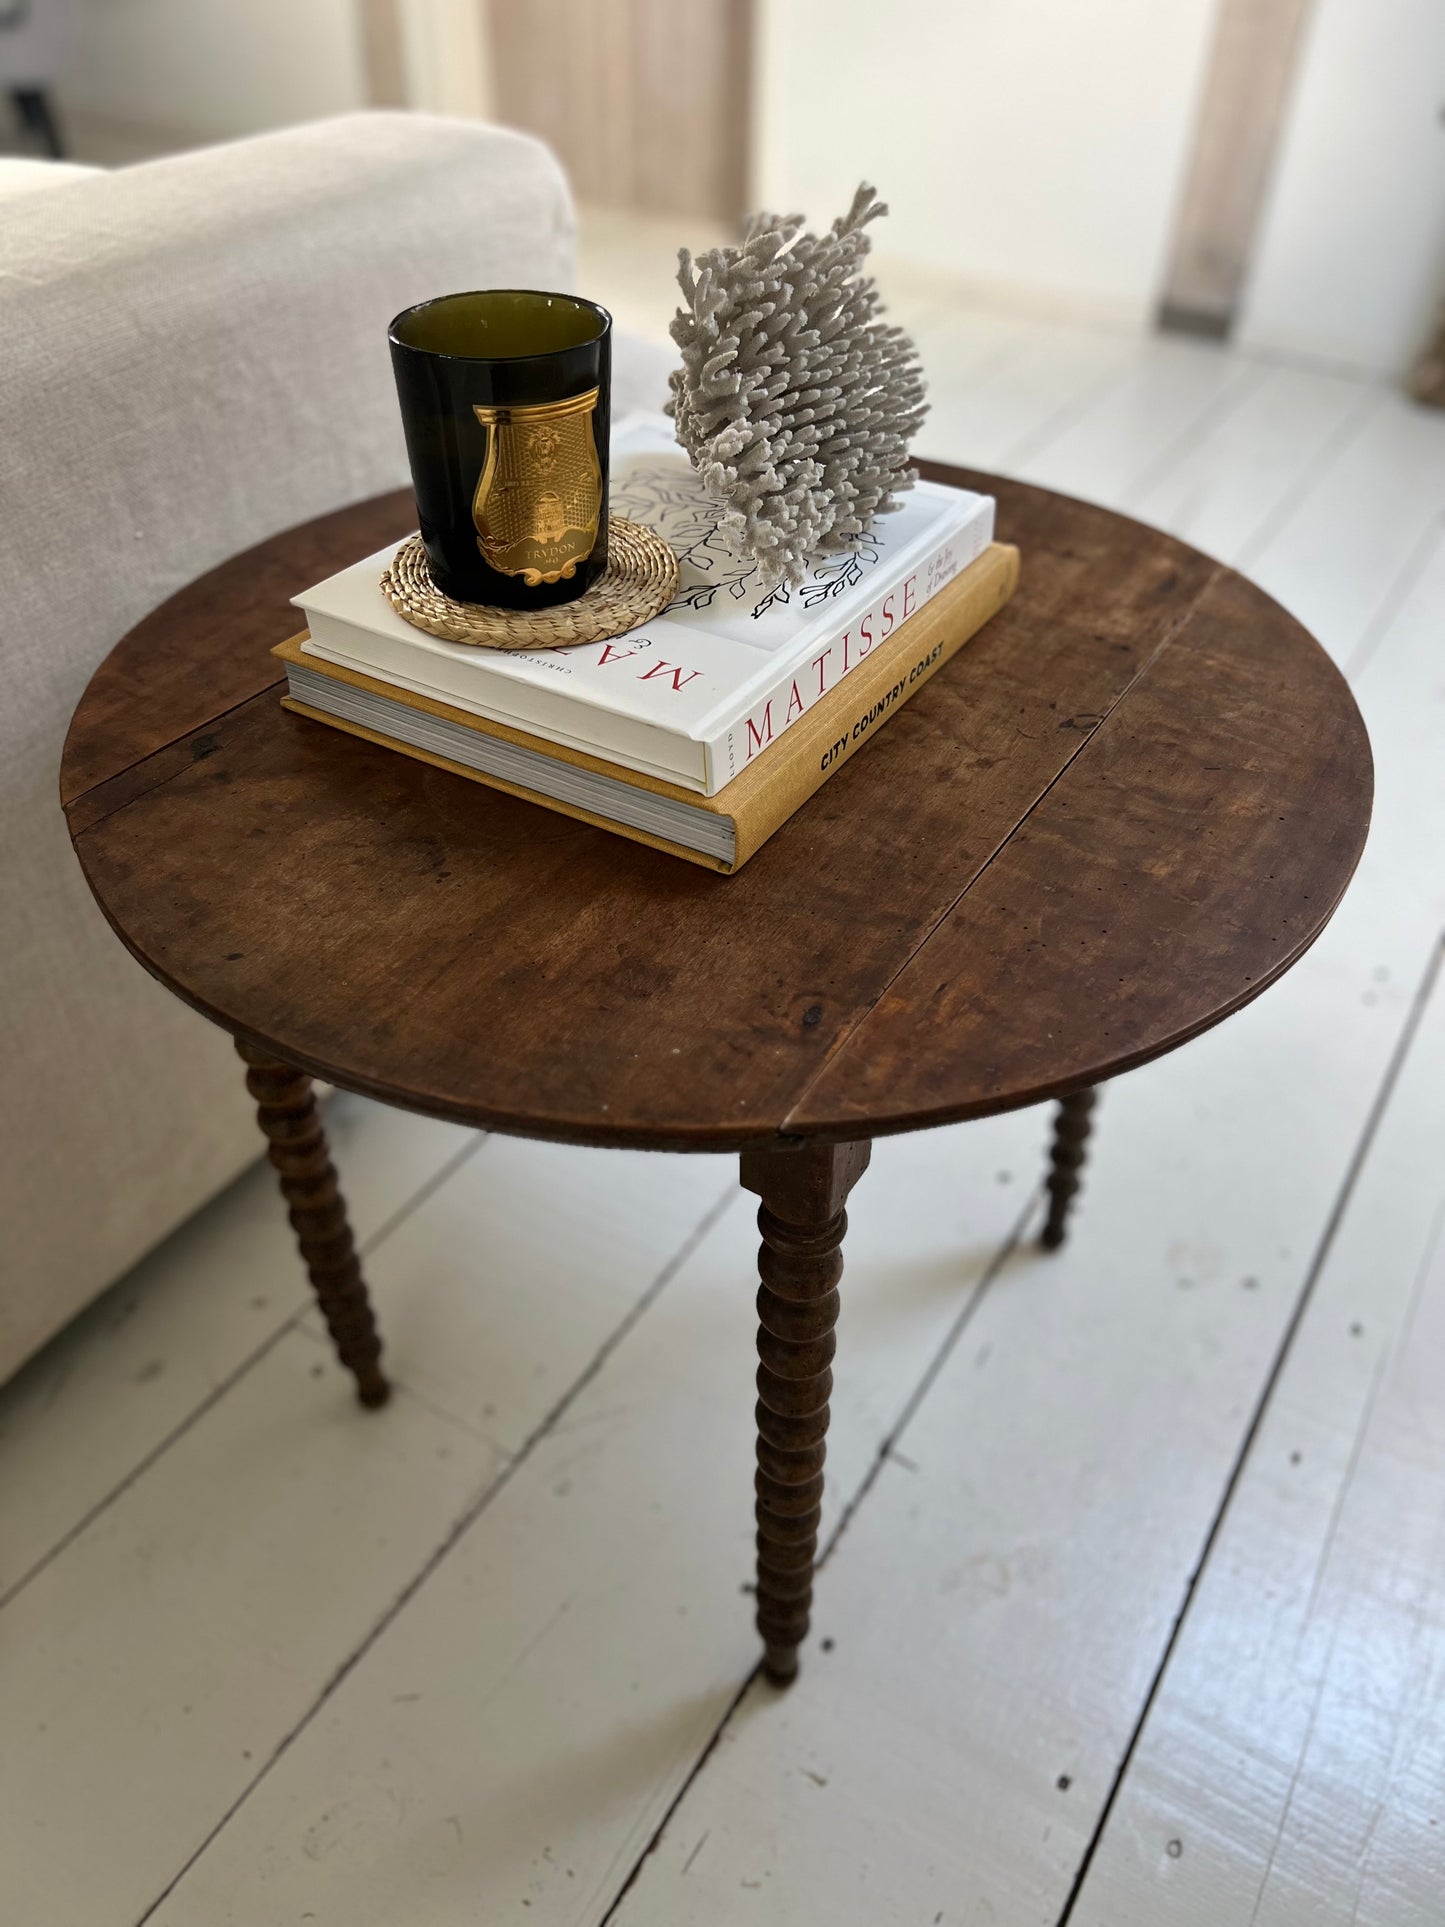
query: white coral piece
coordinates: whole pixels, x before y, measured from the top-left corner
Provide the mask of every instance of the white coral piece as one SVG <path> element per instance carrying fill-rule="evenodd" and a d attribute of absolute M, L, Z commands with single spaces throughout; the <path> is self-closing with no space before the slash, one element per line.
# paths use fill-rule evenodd
<path fill-rule="evenodd" d="M 801 232 L 803 216 L 754 215 L 741 246 L 715 248 L 697 258 L 680 249 L 678 281 L 686 301 L 670 326 L 684 363 L 670 378 L 676 433 L 712 498 L 724 508 L 725 539 L 756 561 L 764 587 L 801 582 L 812 557 L 848 546 L 913 483 L 907 451 L 926 411 L 923 377 L 914 342 L 901 328 L 883 324 L 876 283 L 859 272 L 870 247 L 865 225 L 888 210 L 863 183 L 847 213 L 824 236 Z"/>

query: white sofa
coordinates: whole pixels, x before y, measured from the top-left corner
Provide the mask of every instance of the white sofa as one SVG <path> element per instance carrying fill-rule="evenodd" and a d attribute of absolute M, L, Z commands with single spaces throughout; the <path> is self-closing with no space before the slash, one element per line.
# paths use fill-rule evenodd
<path fill-rule="evenodd" d="M 57 802 L 57 767 L 66 723 L 90 673 L 121 634 L 190 577 L 286 526 L 407 479 L 385 338 L 386 322 L 408 302 L 446 291 L 486 285 L 572 286 L 573 218 L 568 188 L 552 155 L 533 139 L 480 124 L 401 114 L 356 115 L 109 173 L 58 175 L 53 186 L 0 197 L 0 473 L 5 542 L 0 568 L 0 816 L 0 1046 L 6 1071 L 0 1114 L 0 1379 L 262 1149 L 229 1040 L 151 981 L 122 949 L 89 898 Z M 614 413 L 660 403 L 667 360 L 663 350 L 622 339 L 616 346 Z"/>

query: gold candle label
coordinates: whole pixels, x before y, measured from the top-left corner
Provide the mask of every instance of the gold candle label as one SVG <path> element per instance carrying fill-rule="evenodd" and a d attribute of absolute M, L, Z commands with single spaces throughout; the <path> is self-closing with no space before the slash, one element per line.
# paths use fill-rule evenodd
<path fill-rule="evenodd" d="M 473 405 L 476 417 L 488 430 L 488 449 L 473 498 L 472 511 L 481 556 L 498 573 L 522 576 L 528 587 L 570 579 L 595 546 L 601 512 L 602 482 L 591 420 L 601 389 L 555 402 L 520 406 Z"/>

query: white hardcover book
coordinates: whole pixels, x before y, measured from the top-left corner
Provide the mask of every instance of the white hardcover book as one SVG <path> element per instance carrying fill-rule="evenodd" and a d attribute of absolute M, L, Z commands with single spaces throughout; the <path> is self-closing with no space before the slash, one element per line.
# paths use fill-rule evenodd
<path fill-rule="evenodd" d="M 985 548 L 993 538 L 993 498 L 919 481 L 866 536 L 815 563 L 802 585 L 762 592 L 753 565 L 728 547 L 719 533 L 720 513 L 676 443 L 667 417 L 633 417 L 619 425 L 612 438 L 611 505 L 613 512 L 658 528 L 679 554 L 678 595 L 659 616 L 611 642 L 523 651 L 489 650 L 441 641 L 403 621 L 378 587 L 391 547 L 354 565 L 294 599 L 308 619 L 305 652 L 545 738 L 712 796 Z"/>

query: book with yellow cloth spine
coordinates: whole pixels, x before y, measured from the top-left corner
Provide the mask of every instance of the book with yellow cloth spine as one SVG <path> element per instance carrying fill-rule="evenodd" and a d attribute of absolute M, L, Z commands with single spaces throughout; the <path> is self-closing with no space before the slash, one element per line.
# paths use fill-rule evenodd
<path fill-rule="evenodd" d="M 712 797 L 501 724 L 301 651 L 306 632 L 275 647 L 289 674 L 285 708 L 380 745 L 723 873 L 735 871 L 1007 602 L 1018 581 L 1018 550 L 996 542 Z"/>

